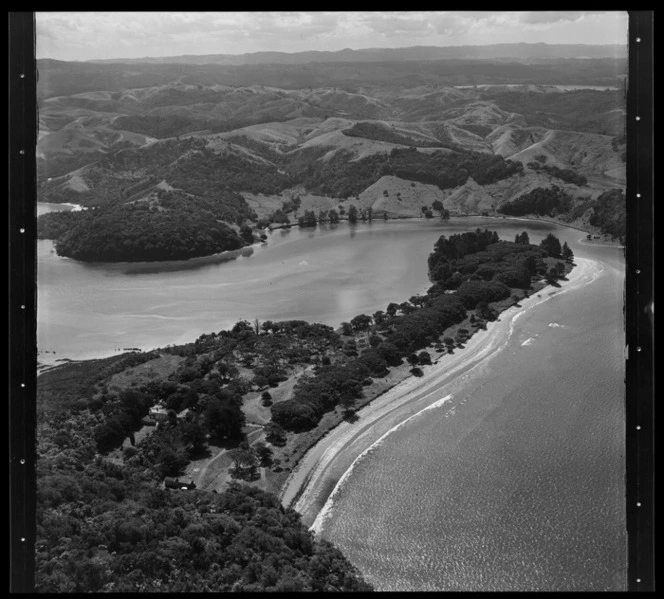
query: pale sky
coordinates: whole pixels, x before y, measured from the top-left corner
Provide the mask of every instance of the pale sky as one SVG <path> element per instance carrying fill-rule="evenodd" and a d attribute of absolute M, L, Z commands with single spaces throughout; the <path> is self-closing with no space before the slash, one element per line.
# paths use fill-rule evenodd
<path fill-rule="evenodd" d="M 308 50 L 334 51 L 346 48 L 390 48 L 414 46 L 451 46 L 525 42 L 530 43 L 627 44 L 627 11 L 534 11 L 530 12 L 486 11 L 465 11 L 283 12 L 59 12 L 42 11 L 36 13 L 36 57 L 82 61 L 94 59 L 175 56 L 185 54 L 238 54 L 262 51 L 296 52 Z"/>

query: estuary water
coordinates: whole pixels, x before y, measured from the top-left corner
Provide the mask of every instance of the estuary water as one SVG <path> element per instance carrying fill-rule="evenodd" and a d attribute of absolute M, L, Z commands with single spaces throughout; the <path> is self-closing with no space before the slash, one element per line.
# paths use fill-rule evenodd
<path fill-rule="evenodd" d="M 37 343 L 40 361 L 45 363 L 64 358 L 82 359 L 112 355 L 126 348 L 149 349 L 193 341 L 202 334 L 229 328 L 240 319 L 278 320 L 293 319 L 322 322 L 334 326 L 361 313 L 370 313 L 423 292 L 430 286 L 427 276 L 427 257 L 438 237 L 478 227 L 495 227 L 506 240 L 527 227 L 533 240 L 539 240 L 552 229 L 547 225 L 487 218 L 449 220 L 379 221 L 351 226 L 346 223 L 309 229 L 280 229 L 269 234 L 267 243 L 206 258 L 164 263 L 88 264 L 57 256 L 50 241 L 38 241 Z M 40 204 L 38 214 L 62 207 Z"/>

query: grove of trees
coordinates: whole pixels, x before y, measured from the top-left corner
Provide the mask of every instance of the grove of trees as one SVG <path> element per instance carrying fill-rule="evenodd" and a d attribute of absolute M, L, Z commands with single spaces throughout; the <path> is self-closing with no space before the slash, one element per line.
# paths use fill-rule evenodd
<path fill-rule="evenodd" d="M 512 216 L 520 216 L 532 214 L 543 216 L 554 216 L 568 212 L 572 207 L 573 202 L 572 197 L 555 185 L 550 188 L 537 188 L 511 201 L 506 202 L 500 205 L 497 210 L 500 213 Z"/>

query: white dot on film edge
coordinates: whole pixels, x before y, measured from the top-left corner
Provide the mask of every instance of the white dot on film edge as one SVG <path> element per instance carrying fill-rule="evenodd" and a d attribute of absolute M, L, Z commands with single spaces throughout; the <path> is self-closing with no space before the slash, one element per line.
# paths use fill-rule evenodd
<path fill-rule="evenodd" d="M 641 38 L 637 37 L 636 40 L 636 42 L 640 42 L 641 40 Z"/>
<path fill-rule="evenodd" d="M 638 192 L 636 195 L 637 198 L 640 198 L 641 196 L 640 192 L 639 194 Z"/>

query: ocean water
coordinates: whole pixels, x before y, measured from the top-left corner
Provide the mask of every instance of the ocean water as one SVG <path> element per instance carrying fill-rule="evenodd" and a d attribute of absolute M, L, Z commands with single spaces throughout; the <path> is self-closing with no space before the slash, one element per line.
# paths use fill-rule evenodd
<path fill-rule="evenodd" d="M 594 282 L 541 303 L 517 318 L 505 348 L 442 392 L 453 397 L 395 430 L 353 468 L 337 491 L 320 534 L 337 544 L 377 590 L 464 591 L 618 591 L 626 589 L 626 547 L 624 487 L 624 333 L 622 316 L 623 276 L 620 250 L 573 244 L 574 253 L 599 261 L 603 269 Z"/>

